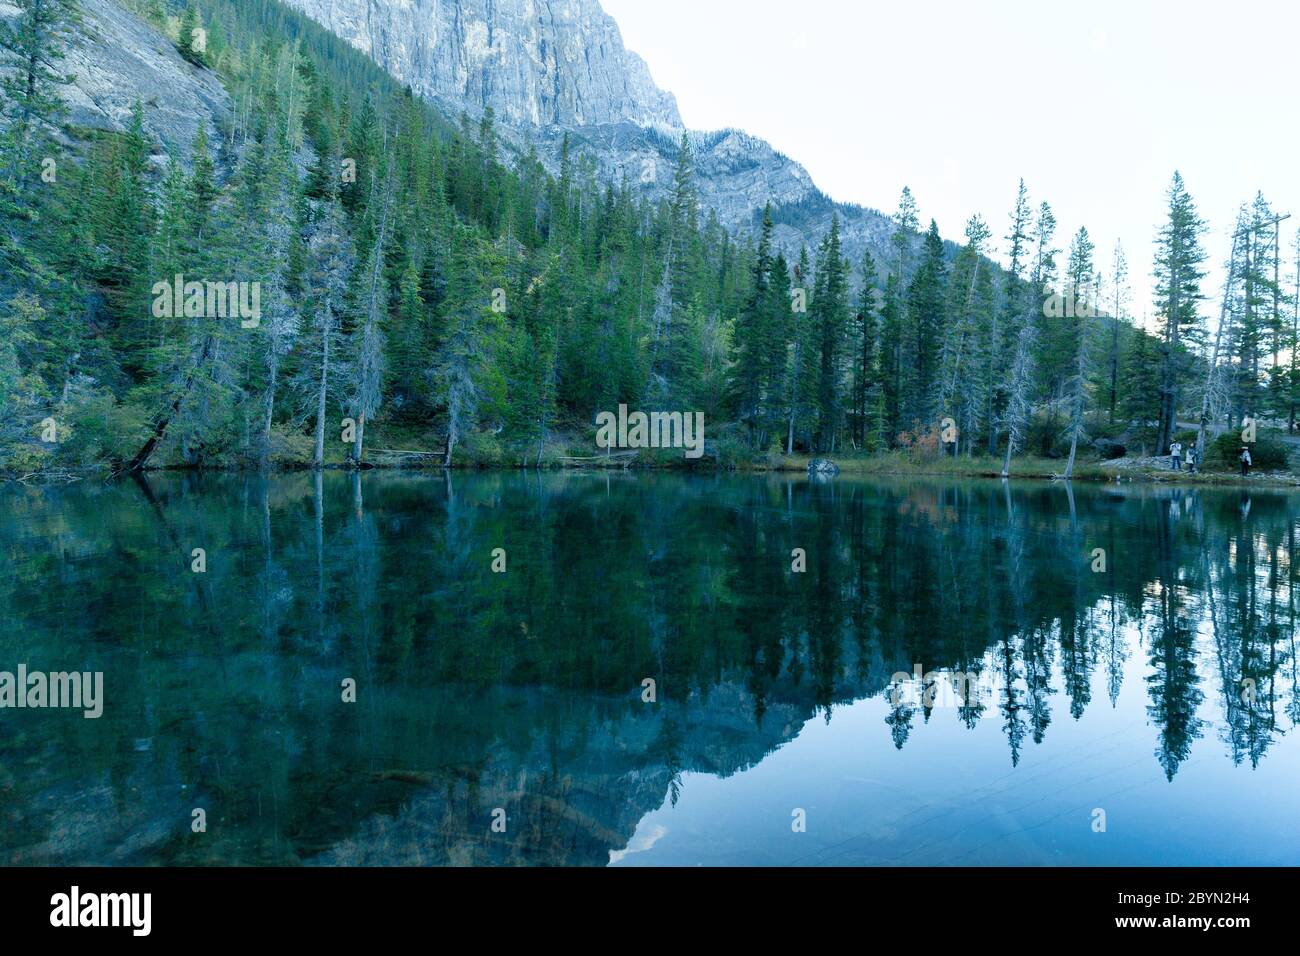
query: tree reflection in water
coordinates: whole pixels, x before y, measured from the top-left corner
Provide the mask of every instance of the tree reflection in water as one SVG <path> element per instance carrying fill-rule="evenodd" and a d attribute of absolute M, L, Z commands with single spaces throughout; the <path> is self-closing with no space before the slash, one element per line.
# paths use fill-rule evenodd
<path fill-rule="evenodd" d="M 1064 719 L 1086 725 L 1095 709 L 1117 707 L 1127 674 L 1142 673 L 1146 703 L 1131 732 L 1152 734 L 1162 774 L 1171 782 L 1192 753 L 1219 744 L 1215 759 L 1256 768 L 1298 717 L 1294 569 L 1297 499 L 1284 494 L 991 483 L 812 483 L 786 479 L 529 473 L 437 476 L 332 473 L 271 476 L 151 476 L 141 482 L 3 489 L 0 666 L 105 671 L 106 714 L 96 722 L 57 712 L 0 711 L 0 790 L 4 795 L 0 863 L 601 863 L 625 846 L 645 814 L 677 801 L 685 773 L 727 776 L 758 764 L 818 718 L 862 699 L 888 700 L 895 673 L 959 671 L 991 680 L 997 694 L 945 708 L 901 695 L 870 744 L 905 751 L 918 734 L 968 734 L 991 719 L 1001 727 L 1013 768 Z M 505 809 L 509 833 L 489 839 L 491 811 Z M 207 808 L 209 833 L 190 833 L 191 808 Z M 207 573 L 189 571 L 193 547 L 207 550 Z M 357 680 L 357 703 L 340 702 L 341 680 Z M 492 549 L 507 551 L 507 573 L 491 572 Z M 807 572 L 791 572 L 793 548 L 807 551 Z M 642 679 L 654 678 L 657 700 L 642 701 Z M 1106 571 L 1093 571 L 1095 548 L 1105 551 Z"/>

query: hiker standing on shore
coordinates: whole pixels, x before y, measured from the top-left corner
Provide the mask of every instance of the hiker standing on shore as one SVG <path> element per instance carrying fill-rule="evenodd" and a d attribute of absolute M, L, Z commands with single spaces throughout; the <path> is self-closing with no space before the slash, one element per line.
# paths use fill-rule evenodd
<path fill-rule="evenodd" d="M 1179 442 L 1175 441 L 1170 445 L 1171 457 L 1171 462 L 1172 470 L 1177 471 L 1181 470 L 1182 453 L 1183 445 Z"/>
<path fill-rule="evenodd" d="M 1252 461 L 1248 447 L 1243 447 L 1240 455 L 1241 469 L 1241 473 L 1243 477 L 1248 476 L 1249 471 Z"/>
<path fill-rule="evenodd" d="M 1190 473 L 1196 474 L 1199 455 L 1199 444 L 1195 440 L 1188 450 L 1187 461 L 1188 469 Z"/>

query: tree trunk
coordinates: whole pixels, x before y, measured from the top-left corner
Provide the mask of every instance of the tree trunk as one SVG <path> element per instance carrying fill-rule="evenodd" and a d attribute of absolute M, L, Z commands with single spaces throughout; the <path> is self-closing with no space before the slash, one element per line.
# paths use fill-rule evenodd
<path fill-rule="evenodd" d="M 1072 478 L 1077 451 L 1079 437 L 1082 427 L 1085 399 L 1087 359 L 1087 328 L 1084 319 L 1078 319 L 1079 327 L 1078 331 L 1079 341 L 1077 348 L 1075 393 L 1072 404 L 1072 432 L 1070 452 L 1065 476 L 1067 480 Z"/>
<path fill-rule="evenodd" d="M 798 405 L 798 393 L 799 369 L 801 358 L 801 346 L 797 343 L 795 347 L 792 371 L 792 379 L 786 455 L 793 455 L 793 443 L 796 413 Z"/>
<path fill-rule="evenodd" d="M 1300 332 L 1300 251 L 1297 257 L 1296 288 L 1296 294 L 1293 306 L 1293 316 L 1291 342 L 1291 367 L 1288 426 L 1288 433 L 1295 433 L 1297 421 L 1297 392 L 1300 387 L 1300 340 L 1298 336 Z"/>
<path fill-rule="evenodd" d="M 1180 304 L 1177 292 L 1181 278 L 1177 264 L 1171 257 L 1169 279 L 1170 292 L 1166 322 L 1165 339 L 1162 346 L 1161 393 L 1161 410 L 1157 441 L 1157 454 L 1161 454 L 1171 443 L 1176 427 L 1177 408 L 1176 383 L 1173 364 L 1179 338 L 1178 319 Z"/>
<path fill-rule="evenodd" d="M 317 415 L 313 467 L 318 469 L 323 466 L 325 419 L 329 368 L 329 328 L 327 324 L 322 332 L 323 350 L 317 402 Z"/>
<path fill-rule="evenodd" d="M 1077 451 L 1078 439 L 1081 422 L 1074 425 L 1070 451 L 1065 476 L 1067 480 L 1072 479 L 1073 472 Z"/>
<path fill-rule="evenodd" d="M 1117 406 L 1119 359 L 1120 320 L 1119 313 L 1119 293 L 1117 289 L 1116 296 L 1116 313 L 1112 319 L 1112 328 L 1110 362 L 1109 421 L 1114 423 Z"/>
<path fill-rule="evenodd" d="M 205 363 L 210 355 L 214 341 L 212 337 L 208 335 L 198 358 L 187 374 L 182 388 L 176 396 L 164 417 L 156 424 L 153 432 L 140 450 L 127 466 L 127 471 L 136 472 L 144 468 L 163 439 L 171 422 L 179 412 L 191 389 L 199 368 Z"/>
<path fill-rule="evenodd" d="M 355 463 L 359 465 L 362 463 L 365 422 L 366 417 L 364 413 L 359 413 L 357 418 L 356 427 L 356 432 L 353 455 Z"/>
<path fill-rule="evenodd" d="M 1208 424 L 1210 400 L 1220 352 L 1221 337 L 1226 320 L 1229 306 L 1236 262 L 1239 249 L 1240 231 L 1234 235 L 1232 251 L 1230 255 L 1228 275 L 1225 280 L 1224 296 L 1221 308 L 1220 320 L 1216 329 L 1214 344 L 1207 374 L 1206 386 L 1204 392 L 1198 430 L 1197 448 L 1199 463 L 1203 470 L 1207 455 L 1206 432 Z"/>
<path fill-rule="evenodd" d="M 269 380 L 267 392 L 266 409 L 263 436 L 263 458 L 267 456 L 270 447 L 274 412 L 275 394 L 278 377 L 278 358 L 272 355 L 269 364 Z"/>

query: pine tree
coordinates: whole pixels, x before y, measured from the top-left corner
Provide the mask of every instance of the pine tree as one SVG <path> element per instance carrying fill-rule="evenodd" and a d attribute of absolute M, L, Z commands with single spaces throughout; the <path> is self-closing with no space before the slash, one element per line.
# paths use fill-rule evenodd
<path fill-rule="evenodd" d="M 5 464 L 6 453 L 10 447 L 28 441 L 41 417 L 41 409 L 47 406 L 50 397 L 43 381 L 37 372 L 39 343 L 38 331 L 46 324 L 47 315 L 36 296 L 25 292 L 0 303 L 0 467 Z"/>
<path fill-rule="evenodd" d="M 374 241 L 360 271 L 357 295 L 357 325 L 351 337 L 349 368 L 349 403 L 355 422 L 355 442 L 350 457 L 358 466 L 363 459 L 365 427 L 380 406 L 384 387 L 386 334 L 389 288 L 384 266 L 386 247 L 390 237 L 390 214 L 393 197 L 393 184 L 386 180 L 377 203 L 379 207 Z"/>
<path fill-rule="evenodd" d="M 1287 383 L 1287 410 L 1288 432 L 1295 433 L 1298 427 L 1297 412 L 1300 407 L 1300 232 L 1295 236 L 1294 257 L 1294 293 L 1290 302 L 1291 314 L 1290 333 L 1285 345 L 1290 355 Z"/>
<path fill-rule="evenodd" d="M 87 246 L 91 256 L 85 266 L 87 277 L 98 282 L 108 302 L 113 346 L 123 371 L 137 384 L 143 381 L 153 345 L 150 323 L 141 319 L 149 315 L 152 282 L 175 274 L 153 270 L 151 243 L 157 222 L 156 200 L 150 180 L 148 164 L 149 143 L 144 130 L 143 107 L 137 101 L 125 137 L 96 151 L 90 165 L 91 197 L 86 216 Z M 185 180 L 182 170 L 177 170 L 173 184 L 182 186 L 179 194 L 167 198 L 176 206 L 175 219 L 187 257 L 178 263 L 188 269 L 194 249 L 192 241 L 194 227 L 189 210 L 183 209 Z"/>
<path fill-rule="evenodd" d="M 913 363 L 905 380 L 903 400 L 904 418 L 907 423 L 917 426 L 934 424 L 938 412 L 939 394 L 939 359 L 942 340 L 947 331 L 945 309 L 947 273 L 943 245 L 936 222 L 932 219 L 923 243 L 922 258 L 908 290 L 907 311 Z"/>
<path fill-rule="evenodd" d="M 360 245 L 367 245 L 372 238 L 364 233 L 370 222 L 365 216 L 365 210 L 377 185 L 376 173 L 381 160 L 381 128 L 372 97 L 367 96 L 353 116 L 347 130 L 344 159 L 348 161 L 355 174 L 339 183 L 339 193 L 343 207 L 352 221 L 362 223 L 354 238 Z M 467 209 L 468 214 L 473 214 L 474 209 Z"/>
<path fill-rule="evenodd" d="M 202 67 L 207 65 L 206 36 L 197 8 L 192 4 L 185 9 L 180 20 L 177 48 L 183 58 L 194 65 Z"/>
<path fill-rule="evenodd" d="M 1266 410 L 1276 412 L 1281 402 L 1281 385 L 1279 373 L 1280 333 L 1281 329 L 1279 269 L 1277 244 L 1278 225 L 1269 204 L 1262 194 L 1257 194 L 1250 208 L 1244 231 L 1244 266 L 1241 277 L 1242 297 L 1235 317 L 1233 338 L 1237 367 L 1233 400 L 1235 416 L 1239 421 L 1247 417 L 1257 417 Z M 1271 367 L 1267 367 L 1270 345 L 1273 353 Z"/>
<path fill-rule="evenodd" d="M 757 444 L 765 394 L 769 388 L 767 360 L 769 348 L 768 339 L 773 318 L 771 314 L 770 284 L 772 261 L 772 239 L 773 227 L 770 202 L 764 210 L 759 241 L 751 275 L 751 288 L 742 311 L 737 318 L 735 339 L 736 357 L 734 368 L 734 387 L 740 420 L 748 425 L 752 445 Z"/>
<path fill-rule="evenodd" d="M 1147 440 L 1151 440 L 1158 432 L 1161 409 L 1160 387 L 1162 355 L 1157 343 L 1144 328 L 1140 327 L 1133 330 L 1123 362 L 1123 375 L 1126 387 L 1121 404 L 1122 413 L 1125 420 L 1137 424 Z"/>
<path fill-rule="evenodd" d="M 48 284 L 51 278 L 32 249 L 40 216 L 40 205 L 30 188 L 42 169 L 34 159 L 47 149 L 54 152 L 51 133 L 67 112 L 58 90 L 72 79 L 55 71 L 80 17 L 78 0 L 15 0 L 19 14 L 12 20 L 0 19 L 0 298 L 10 295 L 22 281 Z"/>
<path fill-rule="evenodd" d="M 33 135 L 41 132 L 40 127 L 50 128 L 67 113 L 57 88 L 72 80 L 54 69 L 65 58 L 63 48 L 80 22 L 79 0 L 15 0 L 19 15 L 12 21 L 0 20 L 0 65 L 6 68 L 0 83 L 0 116 L 6 120 L 5 138 L 9 143 L 7 163 L 0 171 L 8 182 L 26 182 L 31 175 L 28 162 Z"/>
<path fill-rule="evenodd" d="M 1199 284 L 1205 273 L 1201 267 L 1206 257 L 1199 239 L 1205 228 L 1179 173 L 1175 171 L 1168 192 L 1168 221 L 1157 236 L 1154 269 L 1156 311 L 1162 322 L 1161 336 L 1160 413 L 1156 447 L 1162 451 L 1169 446 L 1177 424 L 1180 378 L 1184 369 L 1184 339 L 1190 333 L 1194 334 L 1200 321 L 1198 311 L 1202 295 Z"/>
<path fill-rule="evenodd" d="M 816 408 L 816 375 L 818 366 L 817 329 L 807 305 L 807 283 L 811 270 L 806 247 L 801 250 L 799 261 L 794 270 L 794 278 L 791 289 L 791 347 L 789 351 L 785 379 L 786 409 L 786 455 L 792 454 L 796 435 L 809 427 Z"/>
<path fill-rule="evenodd" d="M 987 446 L 990 454 L 997 455 L 999 422 L 1004 412 L 1010 387 L 1011 368 L 1007 367 L 1003 357 L 1014 354 L 1018 344 L 1018 333 L 1023 316 L 1024 264 L 1029 252 L 1032 215 L 1027 189 L 1022 177 L 1019 181 L 1016 201 L 1010 215 L 1011 227 L 1006 239 L 1008 246 L 1008 264 L 1005 272 L 1001 311 L 990 323 L 986 352 L 988 367 L 985 377 L 987 392 L 985 413 L 988 430 Z"/>
<path fill-rule="evenodd" d="M 874 419 L 883 391 L 880 387 L 880 372 L 878 360 L 880 293 L 874 259 L 868 250 L 864 250 L 860 268 L 861 284 L 855 318 L 856 349 L 853 386 L 854 436 L 859 448 L 878 444 L 883 423 Z M 869 443 L 869 435 L 874 436 Z"/>
<path fill-rule="evenodd" d="M 891 273 L 886 280 L 881 317 L 880 356 L 881 378 L 886 434 L 891 445 L 903 430 L 904 334 L 904 309 L 900 282 L 897 273 Z"/>
<path fill-rule="evenodd" d="M 305 280 L 308 326 L 300 369 L 294 385 L 303 400 L 308 414 L 314 416 L 314 445 L 312 463 L 315 468 L 323 467 L 327 407 L 339 390 L 337 370 L 342 344 L 342 322 L 346 308 L 346 295 L 355 261 L 354 247 L 345 229 L 343 209 L 337 200 L 331 200 L 315 226 L 308 243 L 310 267 Z"/>
<path fill-rule="evenodd" d="M 210 154 L 208 134 L 205 123 L 200 123 L 193 146 L 192 161 L 192 171 L 188 185 L 190 196 L 195 212 L 194 226 L 196 239 L 201 241 L 207 229 L 212 207 L 218 193 L 215 177 L 215 167 Z"/>
<path fill-rule="evenodd" d="M 652 369 L 657 390 L 654 400 L 661 403 L 668 402 L 671 392 L 689 393 L 690 389 L 685 381 L 684 363 L 690 361 L 688 313 L 694 308 L 701 253 L 698 241 L 698 198 L 695 185 L 694 155 L 688 134 L 683 133 L 679 146 L 673 189 L 669 203 L 667 229 L 668 245 L 665 277 L 669 284 L 670 295 L 668 311 L 663 317 L 656 313 L 656 323 L 661 339 L 657 341 L 656 361 Z"/>
<path fill-rule="evenodd" d="M 539 464 L 549 432 L 557 415 L 558 327 L 556 319 L 566 308 L 563 301 L 567 293 L 545 277 L 553 271 L 558 272 L 558 262 L 553 258 L 545 271 L 529 282 L 524 291 L 524 323 L 519 347 L 523 350 L 519 359 L 522 400 L 515 412 L 519 421 L 518 433 L 526 440 L 536 440 L 538 444 L 537 460 Z M 621 394 L 621 387 L 616 387 L 615 396 Z"/>
<path fill-rule="evenodd" d="M 912 254 L 919 226 L 919 217 L 916 203 L 909 188 L 905 186 L 902 191 L 898 208 L 893 218 L 895 227 L 890 239 L 895 251 L 894 273 L 899 277 L 899 283 L 905 286 L 910 279 Z"/>
<path fill-rule="evenodd" d="M 848 318 L 848 300 L 847 265 L 842 256 L 838 215 L 833 215 L 830 230 L 822 246 L 817 271 L 817 288 L 812 305 L 818 347 L 817 392 L 818 425 L 817 442 L 818 450 L 831 453 L 834 449 L 842 415 L 842 374 Z"/>
<path fill-rule="evenodd" d="M 804 316 L 795 313 L 790 267 L 783 253 L 778 252 L 771 262 L 768 281 L 768 314 L 770 326 L 766 340 L 764 364 L 767 387 L 761 420 L 763 429 L 760 447 L 765 450 L 770 446 L 772 436 L 780 437 L 784 418 L 787 375 L 791 345 L 795 339 L 798 320 Z"/>
<path fill-rule="evenodd" d="M 892 440 L 912 423 L 905 421 L 908 384 L 911 379 L 908 358 L 912 353 L 912 344 L 907 327 L 908 318 L 905 296 L 911 278 L 913 253 L 919 221 L 916 203 L 909 188 L 905 186 L 902 191 L 898 208 L 893 217 L 894 227 L 891 238 L 894 254 L 891 272 L 886 282 L 882 314 L 881 359 L 887 429 Z"/>
<path fill-rule="evenodd" d="M 1120 370 L 1123 358 L 1122 347 L 1122 330 L 1125 324 L 1124 316 L 1128 297 L 1128 267 L 1121 243 L 1117 241 L 1114 250 L 1111 273 L 1111 313 L 1107 321 L 1107 347 L 1105 359 L 1106 387 L 1106 404 L 1108 419 L 1113 425 L 1120 406 Z"/>
<path fill-rule="evenodd" d="M 980 424 L 989 387 L 983 378 L 990 370 L 984 350 L 988 345 L 995 314 L 990 268 L 984 257 L 984 247 L 991 234 L 987 226 L 979 216 L 972 216 L 965 228 L 966 243 L 957 255 L 948 287 L 945 307 L 949 326 L 940 346 L 938 396 L 935 406 L 937 416 L 951 417 L 959 425 L 957 451 L 963 438 L 969 453 Z"/>
<path fill-rule="evenodd" d="M 1068 301 L 1074 304 L 1073 315 L 1069 318 L 1074 356 L 1072 372 L 1067 382 L 1070 406 L 1070 451 L 1065 474 L 1067 480 L 1072 477 L 1079 442 L 1082 432 L 1087 399 L 1089 318 L 1094 311 L 1096 277 L 1093 262 L 1094 246 L 1085 228 L 1081 227 L 1072 242 L 1067 270 Z"/>
<path fill-rule="evenodd" d="M 1031 238 L 1033 261 L 1027 293 L 1022 300 L 1023 308 L 1017 325 L 1015 350 L 1008 390 L 1007 408 L 1005 417 L 1008 433 L 1007 449 L 1001 474 L 1004 478 L 1009 476 L 1011 460 L 1026 440 L 1034 403 L 1033 391 L 1038 348 L 1038 332 L 1047 290 L 1051 288 L 1055 273 L 1055 250 L 1052 245 L 1056 227 L 1056 220 L 1048 202 L 1042 202 L 1039 207 Z"/>
<path fill-rule="evenodd" d="M 453 256 L 447 296 L 446 335 L 435 357 L 429 375 L 440 403 L 446 410 L 445 465 L 451 465 L 454 448 L 472 432 L 477 422 L 484 391 L 482 381 L 484 367 L 489 358 L 484 323 L 488 312 L 483 280 L 471 230 L 461 227 L 453 234 Z"/>
<path fill-rule="evenodd" d="M 292 349 L 301 331 L 302 319 L 291 290 L 292 259 L 296 240 L 292 192 L 274 195 L 267 206 L 266 229 L 266 280 L 264 292 L 264 315 L 260 328 L 267 341 L 264 347 L 266 374 L 262 436 L 262 451 L 264 455 L 269 452 L 282 364 Z"/>

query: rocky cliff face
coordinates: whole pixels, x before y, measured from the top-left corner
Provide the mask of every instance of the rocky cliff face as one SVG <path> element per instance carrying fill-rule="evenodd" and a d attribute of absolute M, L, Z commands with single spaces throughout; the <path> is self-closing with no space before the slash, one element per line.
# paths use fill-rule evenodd
<path fill-rule="evenodd" d="M 617 182 L 623 177 L 654 196 L 670 188 L 682 124 L 673 95 L 656 87 L 643 60 L 624 48 L 618 27 L 595 0 L 284 0 L 375 59 L 396 78 L 452 111 L 479 114 L 489 105 L 503 122 L 503 140 L 536 143 L 545 162 L 556 163 L 563 134 L 568 131 L 574 151 L 592 156 L 603 179 Z M 806 170 L 762 140 L 734 129 L 693 135 L 701 200 L 735 234 L 751 232 L 766 201 L 779 208 L 777 242 L 791 252 L 821 239 L 836 209 L 842 218 L 846 253 L 855 259 L 865 247 L 884 254 L 891 229 L 888 217 L 862 207 L 834 204 L 817 190 Z"/>
<path fill-rule="evenodd" d="M 642 126 L 676 130 L 682 126 L 674 97 L 655 86 L 645 62 L 624 48 L 617 25 L 594 0 L 289 0 L 291 4 L 367 54 L 419 94 L 478 112 L 489 106 L 507 123 L 570 127 L 626 121 Z"/>
<path fill-rule="evenodd" d="M 83 24 L 64 60 L 55 69 L 74 78 L 59 91 L 69 110 L 68 120 L 73 126 L 122 132 L 129 124 L 134 103 L 138 100 L 144 105 L 146 131 L 158 146 L 172 146 L 185 156 L 201 123 L 207 123 L 214 137 L 218 120 L 229 112 L 229 96 L 213 72 L 200 70 L 183 60 L 168 40 L 113 0 L 81 0 Z M 0 19 L 16 18 L 19 9 L 7 0 L 0 0 Z"/>

